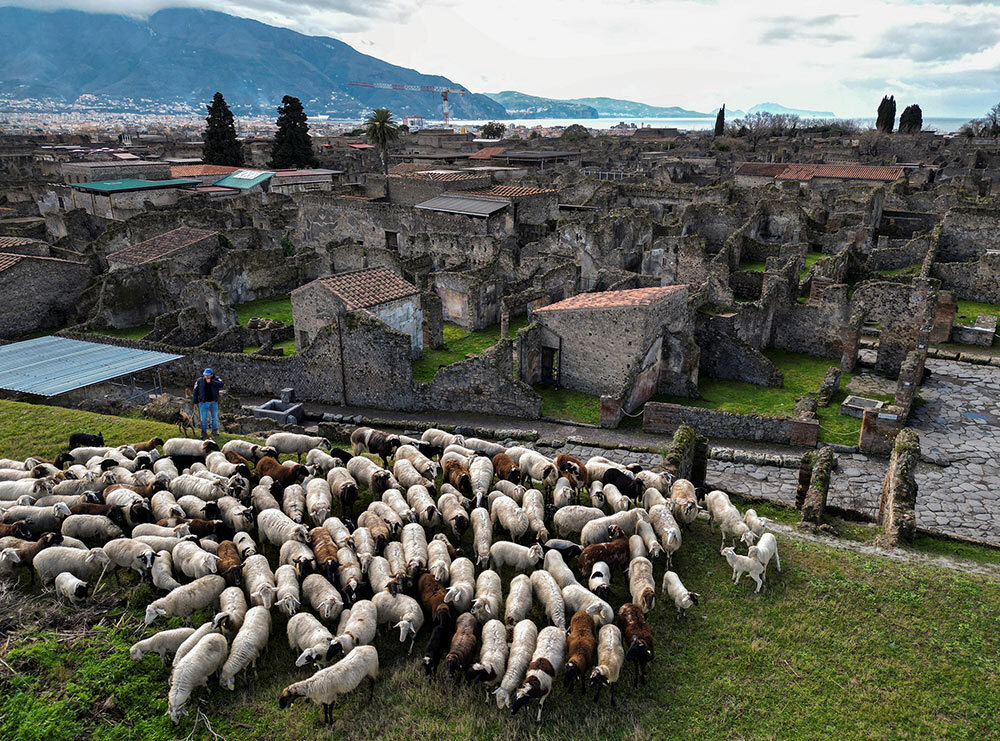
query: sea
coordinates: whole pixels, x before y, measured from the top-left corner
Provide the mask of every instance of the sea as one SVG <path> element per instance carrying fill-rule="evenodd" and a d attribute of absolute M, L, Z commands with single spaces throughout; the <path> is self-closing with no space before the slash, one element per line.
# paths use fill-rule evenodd
<path fill-rule="evenodd" d="M 621 122 L 640 126 L 672 128 L 698 131 L 714 128 L 715 116 L 708 118 L 602 118 L 592 119 L 548 118 L 516 119 L 499 120 L 509 127 L 567 127 L 574 124 L 578 124 L 590 129 L 601 130 L 609 129 Z M 955 133 L 969 118 L 946 118 L 925 118 L 923 122 L 923 130 L 932 130 L 942 133 Z M 451 126 L 457 128 L 482 126 L 487 120 L 463 120 L 451 119 Z M 874 128 L 876 118 L 853 118 L 862 129 Z M 438 125 L 442 122 L 427 122 L 431 125 Z M 804 123 L 812 119 L 802 118 Z"/>

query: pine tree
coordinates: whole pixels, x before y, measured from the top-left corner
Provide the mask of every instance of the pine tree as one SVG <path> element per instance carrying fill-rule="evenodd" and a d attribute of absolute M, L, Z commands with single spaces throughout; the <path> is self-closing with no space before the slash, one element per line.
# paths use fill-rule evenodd
<path fill-rule="evenodd" d="M 221 92 L 216 92 L 211 103 L 207 108 L 209 114 L 206 119 L 206 126 L 203 136 L 203 151 L 202 158 L 204 163 L 209 164 L 238 167 L 244 164 L 242 147 L 237 139 L 233 115 Z"/>
<path fill-rule="evenodd" d="M 285 95 L 282 100 L 282 105 L 278 109 L 277 130 L 273 144 L 271 158 L 268 166 L 277 169 L 302 168 L 315 167 L 318 163 L 312 149 L 312 143 L 308 131 L 307 118 L 300 100 L 295 97 Z"/>
<path fill-rule="evenodd" d="M 876 128 L 880 131 L 886 133 L 891 133 L 895 125 L 896 104 L 893 96 L 884 96 L 878 108 L 876 124 Z"/>
<path fill-rule="evenodd" d="M 715 124 L 714 133 L 715 138 L 723 135 L 725 128 L 725 105 L 724 103 L 718 112 Z"/>
<path fill-rule="evenodd" d="M 922 128 L 922 112 L 919 105 L 914 104 L 906 107 L 900 116 L 899 121 L 899 132 L 911 134 L 920 132 Z"/>

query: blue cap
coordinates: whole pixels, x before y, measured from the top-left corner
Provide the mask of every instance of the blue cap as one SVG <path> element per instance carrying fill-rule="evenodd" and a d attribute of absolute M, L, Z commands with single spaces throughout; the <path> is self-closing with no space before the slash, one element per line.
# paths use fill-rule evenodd
<path fill-rule="evenodd" d="M 209 376 L 213 374 L 213 370 L 210 368 L 206 368 L 203 373 L 204 376 Z"/>

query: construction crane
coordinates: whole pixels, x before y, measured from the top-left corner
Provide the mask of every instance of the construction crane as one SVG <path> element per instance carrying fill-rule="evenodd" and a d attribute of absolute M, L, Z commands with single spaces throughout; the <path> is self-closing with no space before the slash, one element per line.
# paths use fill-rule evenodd
<path fill-rule="evenodd" d="M 464 97 L 467 91 L 464 89 L 458 89 L 438 86 L 422 85 L 410 85 L 381 82 L 368 82 L 354 81 L 348 85 L 371 88 L 395 90 L 437 93 L 441 94 L 443 105 L 443 118 L 445 126 L 448 126 L 450 117 L 449 106 L 449 94 L 454 93 L 459 94 Z"/>

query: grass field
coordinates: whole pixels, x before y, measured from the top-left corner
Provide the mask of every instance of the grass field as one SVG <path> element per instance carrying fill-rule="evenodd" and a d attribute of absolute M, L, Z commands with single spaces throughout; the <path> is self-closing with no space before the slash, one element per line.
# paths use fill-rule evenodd
<path fill-rule="evenodd" d="M 468 355 L 478 355 L 496 344 L 500 338 L 500 324 L 473 332 L 449 322 L 445 322 L 443 326 L 444 345 L 440 348 L 424 348 L 422 357 L 412 363 L 413 380 L 423 382 L 431 382 L 439 368 L 465 360 Z M 526 317 L 511 319 L 508 333 L 508 337 L 515 337 L 518 331 L 529 323 Z"/>
<path fill-rule="evenodd" d="M 484 702 L 484 691 L 439 678 L 428 682 L 418 664 L 426 629 L 409 657 L 390 630 L 377 638 L 382 671 L 372 702 L 365 689 L 336 702 L 334 728 L 320 728 L 321 709 L 303 702 L 281 711 L 276 700 L 285 685 L 309 675 L 309 669 L 296 669 L 285 636 L 285 618 L 275 611 L 269 647 L 258 663 L 259 675 L 230 693 L 215 685 L 195 691 L 189 716 L 176 729 L 165 715 L 168 672 L 154 655 L 130 662 L 127 646 L 157 629 L 181 625 L 178 619 L 141 628 L 142 608 L 156 595 L 126 576 L 120 588 L 107 581 L 97 599 L 99 609 L 78 610 L 56 604 L 36 588 L 0 593 L 0 734 L 5 741 L 164 739 L 187 737 L 198 708 L 216 733 L 228 739 L 374 738 L 516 739 L 801 738 L 994 738 L 1000 735 L 1000 693 L 996 692 L 1000 650 L 1000 586 L 994 579 L 864 556 L 801 541 L 778 539 L 783 572 L 772 571 L 768 589 L 758 595 L 745 580 L 734 587 L 728 566 L 718 553 L 719 537 L 698 520 L 675 557 L 674 568 L 703 601 L 678 623 L 671 605 L 661 600 L 649 616 L 657 649 L 646 686 L 633 690 L 630 670 L 622 675 L 615 708 L 565 691 L 560 678 L 537 726 L 533 706 L 516 717 Z M 101 427 L 112 444 L 168 431 L 169 425 L 7 402 L 0 403 L 0 456 L 56 453 L 69 430 Z M 616 574 L 611 602 L 617 608 L 627 597 L 627 580 Z M 760 503 L 757 511 L 785 522 L 795 517 L 791 511 Z M 200 716 L 193 738 L 214 738 Z M 964 545 L 970 555 L 993 550 Z M 211 616 L 204 610 L 195 616 L 195 626 Z M 659 582 L 664 568 L 658 563 L 654 571 Z"/>
<path fill-rule="evenodd" d="M 546 417 L 596 425 L 600 423 L 600 398 L 581 392 L 545 384 L 537 384 L 532 388 L 543 399 L 542 415 Z"/>
<path fill-rule="evenodd" d="M 273 347 L 282 349 L 285 356 L 298 354 L 294 337 L 289 339 L 278 343 L 274 343 Z M 250 354 L 255 352 L 261 348 L 253 346 L 243 348 L 243 354 Z"/>
<path fill-rule="evenodd" d="M 956 323 L 970 326 L 974 325 L 979 314 L 991 315 L 1000 317 L 1000 305 L 975 302 L 962 300 L 957 300 L 957 309 L 954 321 Z"/>
<path fill-rule="evenodd" d="M 285 294 L 259 299 L 234 306 L 239 323 L 245 327 L 251 318 L 258 317 L 276 320 L 289 325 L 293 324 L 293 320 L 290 296 Z"/>

